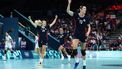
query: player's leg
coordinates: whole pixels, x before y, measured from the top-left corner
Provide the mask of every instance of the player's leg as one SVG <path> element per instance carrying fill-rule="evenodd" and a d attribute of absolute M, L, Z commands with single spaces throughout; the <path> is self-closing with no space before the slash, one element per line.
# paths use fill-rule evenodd
<path fill-rule="evenodd" d="M 39 42 L 35 42 L 35 49 L 34 49 L 36 53 L 40 55 L 40 53 Z"/>
<path fill-rule="evenodd" d="M 7 48 L 8 50 L 7 46 L 5 46 L 3 58 L 4 61 L 6 61 L 7 57 Z"/>
<path fill-rule="evenodd" d="M 11 56 L 13 56 L 14 50 L 13 52 L 12 46 L 13 45 L 9 44 L 9 49 L 11 53 Z"/>
<path fill-rule="evenodd" d="M 81 51 L 83 63 L 83 69 L 87 68 L 86 67 L 86 43 L 84 42 L 82 43 L 81 44 Z"/>
<path fill-rule="evenodd" d="M 39 61 L 39 64 L 42 64 L 43 61 L 42 56 L 42 44 L 43 43 L 39 42 L 39 48 L 36 48 L 37 53 L 39 54 L 39 59 L 40 57 Z M 37 52 L 37 50 L 38 50 L 38 51 Z"/>
<path fill-rule="evenodd" d="M 64 60 L 63 51 L 62 53 L 63 47 L 61 44 L 58 49 L 61 54 L 61 60 Z"/>
<path fill-rule="evenodd" d="M 77 56 L 77 48 L 79 43 L 79 39 L 73 39 L 72 42 L 73 54 L 75 58 L 75 64 L 74 69 L 76 69 L 79 64 L 79 58 Z"/>
<path fill-rule="evenodd" d="M 63 51 L 66 55 L 68 58 L 69 63 L 70 61 L 71 56 L 67 53 L 66 49 L 63 47 Z"/>
<path fill-rule="evenodd" d="M 41 56 L 40 61 L 42 63 L 44 59 L 46 52 L 46 45 L 47 41 L 42 41 L 41 54 L 40 52 Z"/>

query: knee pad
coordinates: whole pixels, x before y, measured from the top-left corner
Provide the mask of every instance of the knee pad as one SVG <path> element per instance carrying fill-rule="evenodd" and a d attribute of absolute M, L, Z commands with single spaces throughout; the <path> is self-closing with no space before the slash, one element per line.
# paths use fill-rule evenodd
<path fill-rule="evenodd" d="M 73 55 L 75 55 L 76 57 L 77 53 L 77 49 L 74 49 L 73 51 Z"/>
<path fill-rule="evenodd" d="M 8 51 L 4 50 L 4 54 L 8 53 L 6 52 Z"/>
<path fill-rule="evenodd" d="M 10 52 L 13 53 L 13 51 Z"/>
<path fill-rule="evenodd" d="M 86 54 L 86 50 L 81 50 L 82 56 L 85 56 Z"/>

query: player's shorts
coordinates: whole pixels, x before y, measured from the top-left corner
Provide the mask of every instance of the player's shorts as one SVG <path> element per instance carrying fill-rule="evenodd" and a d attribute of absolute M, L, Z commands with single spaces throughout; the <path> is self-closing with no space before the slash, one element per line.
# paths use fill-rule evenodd
<path fill-rule="evenodd" d="M 39 44 L 38 43 L 39 47 L 42 47 L 42 45 L 47 45 L 47 40 L 46 39 L 42 39 L 44 40 L 41 40 L 38 42 Z"/>
<path fill-rule="evenodd" d="M 84 43 L 86 38 L 87 37 L 83 34 L 77 34 L 75 33 L 73 37 L 74 39 L 78 39 L 82 42 Z"/>
<path fill-rule="evenodd" d="M 59 40 L 59 45 L 63 45 L 64 43 L 64 39 L 63 38 Z"/>
<path fill-rule="evenodd" d="M 11 49 L 12 48 L 12 44 L 10 43 L 5 43 L 5 48 L 8 49 L 8 48 Z"/>
<path fill-rule="evenodd" d="M 5 45 L 3 44 L 0 45 L 0 50 L 1 50 L 5 49 Z"/>

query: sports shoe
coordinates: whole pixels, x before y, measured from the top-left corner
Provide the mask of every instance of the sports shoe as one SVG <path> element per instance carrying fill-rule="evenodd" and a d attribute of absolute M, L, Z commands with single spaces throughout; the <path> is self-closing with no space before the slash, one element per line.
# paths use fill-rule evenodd
<path fill-rule="evenodd" d="M 75 69 L 76 69 L 79 64 L 79 62 L 76 62 L 74 68 Z"/>
<path fill-rule="evenodd" d="M 63 57 L 62 55 L 61 60 L 64 60 L 64 56 Z"/>

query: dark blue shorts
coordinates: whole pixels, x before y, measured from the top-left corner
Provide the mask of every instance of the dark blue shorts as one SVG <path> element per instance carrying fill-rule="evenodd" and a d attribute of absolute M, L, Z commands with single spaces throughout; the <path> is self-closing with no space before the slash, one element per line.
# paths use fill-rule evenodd
<path fill-rule="evenodd" d="M 59 40 L 59 44 L 62 45 L 64 44 L 64 39 L 63 38 Z"/>
<path fill-rule="evenodd" d="M 86 36 L 83 34 L 77 34 L 75 33 L 73 37 L 74 39 L 78 39 L 82 42 L 85 42 Z"/>
<path fill-rule="evenodd" d="M 41 40 L 39 40 L 39 47 L 42 47 L 42 45 L 46 45 L 48 41 L 45 39 Z"/>
<path fill-rule="evenodd" d="M 0 45 L 0 50 L 1 50 L 5 49 L 5 45 Z"/>

